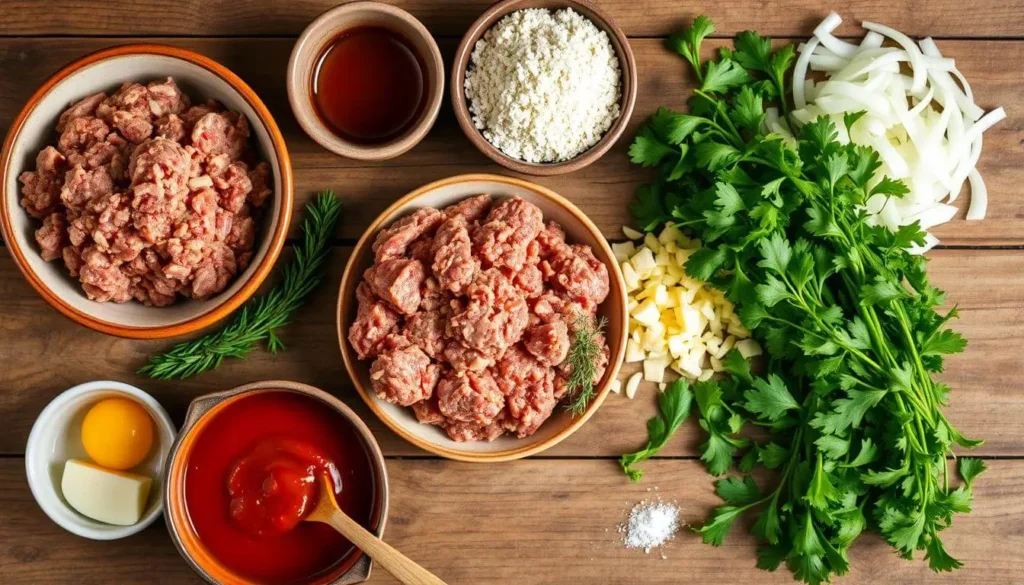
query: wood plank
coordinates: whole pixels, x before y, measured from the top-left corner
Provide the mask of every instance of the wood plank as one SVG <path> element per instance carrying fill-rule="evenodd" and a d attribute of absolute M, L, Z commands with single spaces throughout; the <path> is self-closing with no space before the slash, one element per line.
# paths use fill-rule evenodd
<path fill-rule="evenodd" d="M 334 316 L 337 289 L 348 250 L 339 247 L 335 252 L 324 284 L 280 336 L 291 349 L 274 357 L 260 349 L 245 362 L 229 361 L 219 370 L 186 381 L 156 382 L 133 374 L 149 354 L 172 345 L 166 341 L 145 342 L 112 338 L 80 327 L 48 307 L 26 284 L 7 255 L 0 252 L 0 298 L 4 299 L 0 330 L 0 411 L 0 454 L 22 454 L 34 418 L 53 397 L 70 386 L 92 380 L 113 379 L 135 384 L 152 393 L 180 424 L 190 399 L 201 394 L 217 391 L 255 380 L 286 379 L 309 383 L 335 393 L 356 409 L 371 426 L 387 455 L 416 455 L 422 453 L 386 429 L 363 404 L 348 382 L 338 353 Z M 1024 343 L 1024 251 L 988 251 L 944 250 L 932 252 L 931 275 L 936 285 L 948 290 L 950 302 L 957 302 L 963 317 L 954 325 L 971 341 L 966 353 L 950 358 L 944 378 L 954 390 L 948 416 L 965 434 L 987 438 L 977 454 L 1024 456 L 1024 432 L 1018 421 L 1024 420 L 1024 396 L 1019 391 L 1019 381 L 1024 378 L 1024 363 L 1016 349 Z M 654 387 L 645 387 L 632 402 L 621 395 L 611 395 L 597 414 L 574 435 L 544 455 L 548 456 L 616 456 L 643 446 L 646 436 L 644 423 L 655 411 Z M 667 456 L 693 456 L 703 438 L 696 424 L 690 421 L 663 452 Z"/>
<path fill-rule="evenodd" d="M 731 35 L 750 28 L 774 36 L 807 35 L 829 11 L 839 11 L 848 23 L 871 20 L 888 24 L 913 35 L 943 37 L 1001 37 L 1024 36 L 1024 22 L 1020 18 L 1024 4 L 1021 0 L 980 0 L 973 2 L 968 15 L 955 3 L 937 2 L 896 3 L 873 0 L 797 0 L 786 3 L 784 11 L 771 4 L 720 3 L 711 6 L 696 0 L 599 0 L 599 4 L 629 36 L 666 36 L 698 14 L 707 14 L 716 21 L 720 34 Z M 0 17 L 0 29 L 7 35 L 166 35 L 170 36 L 235 35 L 295 35 L 322 12 L 337 4 L 336 0 L 295 0 L 285 3 L 267 0 L 183 0 L 170 4 L 157 0 L 118 0 L 84 3 L 71 0 L 51 0 L 45 3 L 31 0 L 8 0 Z M 419 18 L 435 35 L 460 37 L 493 0 L 390 0 Z M 846 24 L 839 32 L 852 35 L 858 32 L 853 24 Z"/>
<path fill-rule="evenodd" d="M 450 105 L 446 103 L 434 129 L 422 143 L 400 158 L 380 163 L 367 163 L 340 158 L 318 146 L 302 132 L 291 114 L 285 91 L 284 77 L 291 39 L 157 39 L 199 51 L 231 67 L 252 85 L 267 103 L 285 133 L 294 164 L 297 201 L 303 204 L 317 189 L 332 188 L 345 197 L 351 211 L 337 235 L 348 240 L 355 239 L 380 211 L 401 195 L 427 182 L 462 173 L 485 172 L 508 174 L 503 168 L 489 161 L 466 140 L 455 123 Z M 1015 195 L 1024 180 L 1024 165 L 1019 164 L 1024 138 L 1024 110 L 1017 72 L 1004 64 L 1024 61 L 1024 41 L 946 41 L 939 44 L 974 84 L 975 93 L 983 107 L 1005 106 L 1009 117 L 986 134 L 985 149 L 979 167 L 986 180 L 989 194 L 989 220 L 969 223 L 959 218 L 935 231 L 945 244 L 970 245 L 1024 245 L 1024 217 Z M 630 127 L 623 139 L 597 163 L 572 175 L 532 179 L 575 201 L 609 237 L 622 237 L 619 228 L 627 216 L 625 209 L 638 185 L 651 178 L 651 174 L 630 164 L 625 153 L 637 126 L 661 105 L 681 108 L 690 89 L 690 78 L 684 74 L 683 60 L 664 49 L 660 40 L 643 39 L 632 42 L 641 76 L 637 105 Z M 103 47 L 134 39 L 18 39 L 0 39 L 0 118 L 0 127 L 8 126 L 33 90 L 51 73 L 74 58 Z M 442 44 L 448 63 L 455 43 Z M 709 42 L 709 53 L 723 42 Z M 965 215 L 967 195 L 960 199 Z"/>
<path fill-rule="evenodd" d="M 442 461 L 392 460 L 388 462 L 391 497 L 386 539 L 452 585 L 515 583 L 522 585 L 581 584 L 760 583 L 780 585 L 794 583 L 788 570 L 768 573 L 755 569 L 754 540 L 743 530 L 735 529 L 721 548 L 708 547 L 686 529 L 660 551 L 626 550 L 616 529 L 637 501 L 657 497 L 677 503 L 687 524 L 699 524 L 716 502 L 709 476 L 693 461 L 651 461 L 642 485 L 629 484 L 610 462 L 580 460 L 558 461 L 536 460 L 485 466 Z M 91 541 L 62 532 L 31 500 L 20 457 L 0 460 L 0 581 L 8 585 L 39 583 L 86 585 L 112 583 L 201 583 L 179 557 L 162 524 L 114 544 Z M 1024 570 L 1024 557 L 1012 552 L 1024 550 L 1024 461 L 989 461 L 990 469 L 977 482 L 974 512 L 957 516 L 952 527 L 941 533 L 947 550 L 967 565 L 961 571 L 938 578 L 920 558 L 912 563 L 901 559 L 873 534 L 861 537 L 851 551 L 851 573 L 840 580 L 845 585 L 884 583 L 930 585 L 936 582 L 978 585 L 1020 583 Z M 368 583 L 396 583 L 377 567 Z"/>

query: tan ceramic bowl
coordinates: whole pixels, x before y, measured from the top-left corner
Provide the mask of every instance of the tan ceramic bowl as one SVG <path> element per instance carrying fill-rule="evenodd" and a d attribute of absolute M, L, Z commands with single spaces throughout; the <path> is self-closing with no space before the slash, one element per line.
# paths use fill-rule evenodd
<path fill-rule="evenodd" d="M 451 99 L 458 123 L 469 140 L 485 155 L 502 166 L 521 173 L 540 176 L 555 175 L 577 171 L 595 162 L 612 147 L 624 131 L 633 111 L 637 90 L 637 75 L 634 57 L 625 34 L 595 3 L 588 0 L 503 0 L 493 5 L 473 23 L 463 37 L 457 50 L 451 70 L 450 91 Z M 554 10 L 569 8 L 587 18 L 607 34 L 619 59 L 621 78 L 620 116 L 599 141 L 589 149 L 571 159 L 555 163 L 531 163 L 508 156 L 490 143 L 474 125 L 467 101 L 464 86 L 471 55 L 478 40 L 503 17 L 513 12 L 531 8 L 544 8 Z"/>
<path fill-rule="evenodd" d="M 323 13 L 306 28 L 297 40 L 290 57 L 287 74 L 287 90 L 292 110 L 302 128 L 313 140 L 332 152 L 352 159 L 372 161 L 394 158 L 408 151 L 422 140 L 434 124 L 440 108 L 444 89 L 444 70 L 440 52 L 435 41 L 423 24 L 406 11 L 383 3 L 370 1 L 359 1 L 342 4 Z M 315 68 L 324 48 L 344 31 L 367 25 L 385 27 L 404 37 L 419 55 L 425 67 L 427 101 L 419 117 L 404 134 L 388 142 L 380 144 L 360 144 L 339 137 L 326 126 L 316 111 L 312 96 Z"/>
<path fill-rule="evenodd" d="M 385 461 L 379 446 L 370 431 L 352 410 L 334 396 L 308 385 L 285 381 L 266 381 L 247 384 L 227 391 L 200 396 L 191 402 L 183 425 L 169 453 L 163 495 L 165 520 L 171 537 L 179 552 L 193 570 L 207 582 L 216 585 L 269 585 L 255 583 L 233 573 L 209 553 L 197 536 L 188 517 L 184 494 L 184 483 L 190 452 L 201 432 L 216 416 L 227 405 L 257 393 L 280 391 L 293 392 L 309 396 L 322 402 L 324 407 L 335 410 L 350 423 L 362 440 L 373 467 L 376 483 L 372 533 L 379 537 L 383 536 L 388 510 L 389 489 Z M 372 563 L 368 556 L 357 549 L 326 574 L 295 585 L 346 585 L 365 582 L 369 577 Z"/>
<path fill-rule="evenodd" d="M 513 460 L 539 453 L 556 445 L 581 427 L 600 406 L 609 392 L 624 356 L 628 329 L 625 286 L 615 263 L 614 255 L 598 228 L 572 203 L 550 190 L 523 180 L 495 175 L 477 174 L 456 176 L 426 185 L 402 197 L 377 217 L 358 242 L 346 267 L 341 283 L 338 306 L 338 337 L 345 366 L 359 393 L 373 412 L 395 433 L 422 449 L 450 459 L 473 462 L 495 462 Z M 590 245 L 596 257 L 609 267 L 610 292 L 598 313 L 608 319 L 606 334 L 610 352 L 610 362 L 603 378 L 595 388 L 596 396 L 582 416 L 574 418 L 560 405 L 534 435 L 521 439 L 505 435 L 492 442 L 455 442 L 438 427 L 419 423 L 410 408 L 395 405 L 378 398 L 372 390 L 369 377 L 370 361 L 359 361 L 346 338 L 356 313 L 355 290 L 373 259 L 372 244 L 378 232 L 398 219 L 421 207 L 441 208 L 470 196 L 489 192 L 497 199 L 517 195 L 538 206 L 544 214 L 545 221 L 554 220 L 564 228 L 569 242 Z"/>
<path fill-rule="evenodd" d="M 31 286 L 53 307 L 80 324 L 104 333 L 133 338 L 163 338 L 190 333 L 219 321 L 247 300 L 269 274 L 284 244 L 293 204 L 292 177 L 287 149 L 273 117 L 253 90 L 225 67 L 197 53 L 168 46 L 143 44 L 114 47 L 94 53 L 71 63 L 45 82 L 30 98 L 9 129 L 0 159 L 3 174 L 0 178 L 0 226 L 16 264 Z M 32 217 L 18 204 L 22 194 L 17 178 L 23 171 L 35 169 L 35 155 L 47 145 L 57 143 L 54 128 L 58 116 L 73 102 L 100 91 L 112 92 L 125 81 L 146 81 L 173 76 L 185 92 L 198 101 L 212 98 L 247 116 L 260 157 L 271 165 L 274 191 L 268 201 L 250 266 L 233 280 L 227 289 L 206 301 L 180 301 L 167 307 L 155 308 L 136 302 L 102 303 L 89 300 L 76 279 L 71 278 L 61 261 L 44 262 L 33 235 L 42 222 Z"/>

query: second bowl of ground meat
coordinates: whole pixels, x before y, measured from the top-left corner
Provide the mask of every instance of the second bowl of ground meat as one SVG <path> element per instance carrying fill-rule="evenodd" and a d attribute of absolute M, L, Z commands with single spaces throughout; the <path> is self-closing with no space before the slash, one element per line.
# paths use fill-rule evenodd
<path fill-rule="evenodd" d="M 268 275 L 286 239 L 292 204 L 292 181 L 287 149 L 272 116 L 250 87 L 223 66 L 191 51 L 159 45 L 129 45 L 107 49 L 79 59 L 52 76 L 30 99 L 9 130 L 2 154 L 3 190 L 0 207 L 4 237 L 21 272 L 46 301 L 73 320 L 102 332 L 133 338 L 160 338 L 189 333 L 215 323 L 246 301 Z"/>
<path fill-rule="evenodd" d="M 524 181 L 492 175 L 468 175 L 439 181 L 408 194 L 382 213 L 359 242 L 343 275 L 338 308 L 339 341 L 347 370 L 367 405 L 396 433 L 423 449 L 454 459 L 473 461 L 509 460 L 541 452 L 570 435 L 600 406 L 623 358 L 627 325 L 624 287 L 609 246 L 592 222 L 567 200 L 546 189 Z M 573 415 L 567 407 L 576 391 L 568 384 L 574 369 L 567 358 L 578 330 L 601 319 L 608 323 L 597 338 L 593 372 L 594 398 L 582 414 Z"/>

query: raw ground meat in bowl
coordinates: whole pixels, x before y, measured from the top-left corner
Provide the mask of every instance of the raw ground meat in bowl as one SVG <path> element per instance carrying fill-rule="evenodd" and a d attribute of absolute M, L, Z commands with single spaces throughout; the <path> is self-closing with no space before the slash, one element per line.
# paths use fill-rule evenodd
<path fill-rule="evenodd" d="M 125 45 L 86 56 L 58 72 L 33 95 L 11 127 L 2 154 L 3 181 L 0 208 L 4 237 L 21 272 L 46 301 L 70 318 L 93 329 L 125 337 L 158 338 L 190 333 L 220 320 L 247 300 L 269 273 L 284 243 L 292 205 L 291 171 L 285 144 L 269 112 L 252 90 L 226 68 L 194 52 L 157 45 Z"/>
<path fill-rule="evenodd" d="M 338 306 L 338 331 L 343 360 L 362 398 L 391 429 L 419 447 L 449 458 L 470 461 L 504 461 L 539 453 L 574 433 L 602 403 L 624 354 L 627 320 L 624 286 L 607 242 L 590 220 L 563 197 L 526 181 L 493 175 L 465 175 L 429 184 L 400 199 L 377 218 L 358 243 L 343 275 Z M 566 408 L 566 356 L 571 342 L 575 318 L 582 314 L 607 318 L 606 344 L 595 384 L 596 397 L 582 416 L 573 418 Z"/>

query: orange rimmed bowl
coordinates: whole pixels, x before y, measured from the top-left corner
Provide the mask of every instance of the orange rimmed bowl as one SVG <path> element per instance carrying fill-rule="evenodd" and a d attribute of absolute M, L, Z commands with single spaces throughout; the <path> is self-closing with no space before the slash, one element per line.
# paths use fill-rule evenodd
<path fill-rule="evenodd" d="M 345 366 L 359 394 L 374 413 L 394 432 L 411 443 L 425 450 L 450 459 L 472 462 L 497 462 L 513 460 L 540 453 L 556 445 L 580 428 L 598 409 L 608 394 L 624 357 L 628 330 L 627 293 L 610 246 L 594 223 L 578 208 L 565 198 L 546 188 L 520 179 L 490 174 L 471 174 L 448 178 L 421 187 L 399 199 L 376 218 L 363 235 L 353 251 L 342 278 L 337 309 L 338 337 Z M 418 422 L 411 408 L 391 404 L 377 397 L 371 387 L 369 373 L 371 362 L 358 359 L 347 338 L 349 328 L 355 318 L 357 306 L 355 291 L 373 260 L 372 244 L 378 232 L 400 218 L 422 207 L 441 208 L 471 196 L 489 192 L 496 200 L 516 195 L 538 206 L 543 213 L 545 222 L 553 220 L 563 227 L 570 243 L 590 245 L 596 258 L 609 267 L 610 293 L 598 310 L 598 314 L 607 318 L 606 336 L 610 353 L 609 365 L 602 380 L 595 386 L 595 396 L 584 414 L 575 418 L 560 405 L 534 435 L 521 439 L 504 435 L 491 442 L 457 442 L 449 438 L 439 427 Z"/>
<path fill-rule="evenodd" d="M 200 396 L 191 402 L 184 422 L 167 458 L 164 486 L 163 509 L 168 531 L 178 551 L 194 571 L 207 582 L 216 585 L 272 585 L 267 583 L 257 583 L 238 574 L 218 560 L 204 544 L 197 533 L 189 516 L 185 492 L 185 480 L 191 454 L 200 436 L 226 407 L 260 393 L 277 392 L 297 393 L 322 403 L 322 407 L 331 410 L 347 423 L 361 441 L 374 475 L 373 504 L 367 529 L 379 538 L 383 537 L 388 512 L 389 491 L 385 459 L 371 431 L 353 411 L 340 400 L 324 391 L 308 385 L 289 381 L 263 381 L 243 385 L 226 391 Z M 292 585 L 347 585 L 364 582 L 369 578 L 372 566 L 371 558 L 354 546 L 352 551 L 326 572 L 315 575 Z"/>
<path fill-rule="evenodd" d="M 190 333 L 215 323 L 243 304 L 268 276 L 284 244 L 293 206 L 293 186 L 291 168 L 285 142 L 270 112 L 252 89 L 239 77 L 217 62 L 191 51 L 163 45 L 139 44 L 108 48 L 70 63 L 45 82 L 31 97 L 9 129 L 0 158 L 0 228 L 16 264 L 31 286 L 52 306 L 71 319 L 94 330 L 123 337 L 146 339 L 164 338 Z M 33 235 L 42 222 L 30 216 L 19 204 L 22 192 L 17 178 L 23 171 L 35 169 L 35 155 L 47 145 L 57 142 L 54 127 L 60 113 L 77 100 L 100 91 L 113 92 L 125 81 L 147 82 L 171 76 L 194 101 L 216 99 L 230 109 L 244 113 L 250 124 L 253 143 L 261 159 L 271 165 L 274 193 L 268 199 L 250 266 L 233 280 L 225 290 L 205 301 L 181 300 L 167 307 L 148 307 L 140 303 L 102 303 L 89 300 L 79 284 L 60 261 L 44 262 Z"/>

